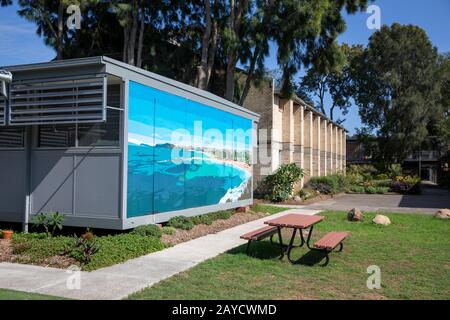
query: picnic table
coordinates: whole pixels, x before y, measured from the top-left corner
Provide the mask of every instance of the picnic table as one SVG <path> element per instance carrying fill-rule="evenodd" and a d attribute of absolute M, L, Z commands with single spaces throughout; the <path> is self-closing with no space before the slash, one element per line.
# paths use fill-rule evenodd
<path fill-rule="evenodd" d="M 281 228 L 292 228 L 293 230 L 292 235 L 286 250 L 286 254 L 288 259 L 292 264 L 298 262 L 291 257 L 291 252 L 294 247 L 294 240 L 298 229 L 300 236 L 301 242 L 299 247 L 303 247 L 305 243 L 309 249 L 313 249 L 310 245 L 310 241 L 314 226 L 325 218 L 323 216 L 313 215 L 314 216 L 309 215 L 297 214 L 293 214 L 288 214 L 265 222 L 268 226 L 276 227 L 279 239 L 279 242 L 281 250 L 281 258 L 283 258 L 285 254 L 285 247 L 286 247 L 283 243 L 281 232 Z M 303 229 L 309 229 L 309 232 L 306 241 L 305 241 L 303 233 Z"/>

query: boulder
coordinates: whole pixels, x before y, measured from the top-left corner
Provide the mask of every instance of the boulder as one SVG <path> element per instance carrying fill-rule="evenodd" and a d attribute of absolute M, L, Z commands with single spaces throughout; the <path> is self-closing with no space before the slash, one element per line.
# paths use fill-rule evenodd
<path fill-rule="evenodd" d="M 348 213 L 348 217 L 347 215 L 348 221 L 362 221 L 364 217 L 364 216 L 360 209 L 356 208 L 352 208 Z"/>
<path fill-rule="evenodd" d="M 373 219 L 373 223 L 380 225 L 383 225 L 387 226 L 391 224 L 391 223 L 390 219 L 386 216 L 382 215 L 378 215 Z"/>
<path fill-rule="evenodd" d="M 434 216 L 435 218 L 444 219 L 450 219 L 450 210 L 448 209 L 441 209 L 437 211 Z"/>
<path fill-rule="evenodd" d="M 300 196 L 296 195 L 297 196 L 294 196 L 293 200 L 297 202 L 301 202 L 302 200 L 302 198 Z"/>

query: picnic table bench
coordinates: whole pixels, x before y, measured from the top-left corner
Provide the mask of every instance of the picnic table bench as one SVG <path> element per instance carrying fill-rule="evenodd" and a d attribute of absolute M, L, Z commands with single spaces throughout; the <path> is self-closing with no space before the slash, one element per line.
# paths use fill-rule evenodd
<path fill-rule="evenodd" d="M 273 236 L 277 233 L 278 235 L 281 252 L 280 260 L 286 254 L 290 263 L 296 263 L 300 259 L 294 260 L 291 256 L 292 249 L 294 248 L 294 241 L 298 229 L 301 243 L 298 247 L 302 247 L 306 244 L 309 249 L 324 252 L 326 257 L 326 261 L 324 265 L 328 265 L 329 259 L 328 254 L 333 251 L 338 246 L 340 246 L 339 252 L 343 250 L 343 241 L 348 237 L 349 233 L 347 232 L 331 232 L 326 234 L 311 246 L 310 242 L 314 226 L 319 222 L 323 221 L 324 217 L 316 215 L 305 215 L 293 213 L 294 214 L 288 214 L 265 222 L 268 226 L 247 233 L 241 236 L 242 239 L 248 240 L 246 251 L 248 255 L 251 241 L 258 241 L 270 237 L 271 244 L 273 244 Z M 281 228 L 289 228 L 293 229 L 291 238 L 287 247 L 283 243 L 281 232 Z M 304 229 L 309 229 L 307 239 L 305 240 L 303 233 Z"/>

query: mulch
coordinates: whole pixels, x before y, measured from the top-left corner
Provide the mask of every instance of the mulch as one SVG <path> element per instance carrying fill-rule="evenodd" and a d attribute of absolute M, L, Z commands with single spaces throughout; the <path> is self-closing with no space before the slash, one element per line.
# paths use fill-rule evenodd
<path fill-rule="evenodd" d="M 248 212 L 246 213 L 236 213 L 228 219 L 224 220 L 218 220 L 214 221 L 211 225 L 205 225 L 203 224 L 194 226 L 194 228 L 190 230 L 183 230 L 177 229 L 174 235 L 163 235 L 162 240 L 165 244 L 174 245 L 210 234 L 218 233 L 219 232 L 245 223 L 265 217 L 267 214 L 259 212 L 257 213 Z"/>

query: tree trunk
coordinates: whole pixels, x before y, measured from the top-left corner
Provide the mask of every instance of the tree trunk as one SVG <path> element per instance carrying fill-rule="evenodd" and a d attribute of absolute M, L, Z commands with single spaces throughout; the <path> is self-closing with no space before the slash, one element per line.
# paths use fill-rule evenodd
<path fill-rule="evenodd" d="M 136 43 L 138 24 L 138 18 L 137 5 L 136 1 L 133 1 L 132 4 L 131 17 L 132 21 L 132 25 L 130 31 L 129 41 L 128 48 L 128 62 L 129 64 L 134 66 L 136 63 L 135 55 L 136 53 Z"/>
<path fill-rule="evenodd" d="M 208 64 L 208 60 L 211 37 L 212 26 L 211 11 L 210 0 L 204 0 L 205 12 L 205 17 L 206 23 L 205 28 L 202 39 L 202 46 L 201 59 L 200 66 L 198 66 L 197 87 L 201 89 L 206 89 L 206 83 Z"/>
<path fill-rule="evenodd" d="M 140 26 L 138 43 L 137 56 L 137 61 L 136 66 L 140 68 L 142 67 L 142 58 L 143 42 L 145 23 L 145 13 L 143 5 L 140 9 Z"/>
<path fill-rule="evenodd" d="M 242 106 L 248 94 L 251 84 L 256 65 L 257 60 L 259 56 L 260 51 L 260 47 L 257 45 L 254 50 L 254 52 L 251 60 L 249 69 L 247 73 L 247 76 L 242 95 L 238 104 Z"/>
<path fill-rule="evenodd" d="M 227 57 L 226 84 L 225 98 L 231 101 L 235 100 L 234 99 L 235 83 L 234 79 L 236 66 L 238 60 L 237 53 L 237 44 L 233 43 L 229 49 L 227 55 Z M 230 0 L 230 21 L 229 26 L 230 30 L 233 34 L 233 41 L 237 42 L 239 38 L 241 21 L 244 11 L 248 6 L 248 0 L 241 0 L 237 9 L 237 11 L 235 7 L 235 0 Z"/>
<path fill-rule="evenodd" d="M 62 54 L 63 52 L 63 37 L 64 17 L 64 12 L 63 1 L 61 0 L 59 1 L 58 14 L 58 21 L 57 40 L 56 38 L 57 44 L 57 60 L 62 60 L 63 58 Z"/>
<path fill-rule="evenodd" d="M 123 54 L 122 61 L 126 63 L 128 62 L 128 51 L 129 33 L 129 27 L 124 27 L 124 31 L 123 48 Z"/>
<path fill-rule="evenodd" d="M 210 46 L 209 51 L 208 66 L 207 70 L 206 83 L 206 88 L 204 89 L 207 89 L 210 81 L 215 60 L 215 55 L 217 46 L 218 36 L 218 25 L 217 21 L 213 21 L 213 27 Z"/>

